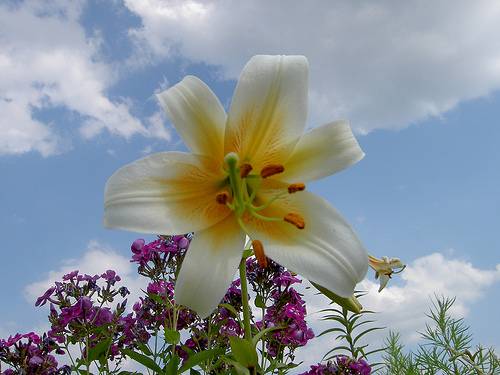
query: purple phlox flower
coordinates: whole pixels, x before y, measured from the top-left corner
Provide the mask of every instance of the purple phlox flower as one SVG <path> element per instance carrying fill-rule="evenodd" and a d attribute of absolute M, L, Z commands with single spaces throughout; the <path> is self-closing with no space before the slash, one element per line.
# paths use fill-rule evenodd
<path fill-rule="evenodd" d="M 57 342 L 61 344 L 65 342 L 65 338 L 64 333 L 63 333 L 59 331 L 59 327 L 52 329 L 47 332 L 48 336 L 49 337 L 53 339 Z"/>
<path fill-rule="evenodd" d="M 6 340 L 2 340 L 3 345 L 2 346 L 10 347 L 11 346 L 18 342 L 21 338 L 22 340 L 23 335 L 19 333 L 18 333 L 13 336 L 8 336 L 10 337 Z"/>
<path fill-rule="evenodd" d="M 242 330 L 240 325 L 235 319 L 231 318 L 227 318 L 223 324 L 220 328 L 220 333 L 224 336 L 230 337 L 231 336 L 239 336 L 242 334 Z"/>
<path fill-rule="evenodd" d="M 360 375 L 370 375 L 371 373 L 371 368 L 368 363 L 364 360 L 363 359 L 359 359 L 356 361 L 351 361 L 349 364 L 349 369 L 353 371 L 353 373 Z"/>
<path fill-rule="evenodd" d="M 190 243 L 189 239 L 184 236 L 174 236 L 174 241 L 176 242 L 179 249 L 187 249 Z"/>
<path fill-rule="evenodd" d="M 87 317 L 88 319 L 88 314 L 91 308 L 93 303 L 89 297 L 85 296 L 79 299 L 73 306 L 61 309 L 60 319 L 59 323 L 63 326 L 65 326 L 70 323 L 74 319 Z"/>
<path fill-rule="evenodd" d="M 0 348 L 5 347 L 10 347 L 16 344 L 21 340 L 24 338 L 29 340 L 28 344 L 32 343 L 37 344 L 37 345 L 41 343 L 41 339 L 38 335 L 33 332 L 30 332 L 25 334 L 16 333 L 13 337 L 12 335 L 6 340 L 0 340 Z"/>
<path fill-rule="evenodd" d="M 241 304 L 241 292 L 240 285 L 241 283 L 239 279 L 237 279 L 232 282 L 225 295 L 223 300 L 224 302 L 232 305 L 237 308 L 242 305 Z"/>
<path fill-rule="evenodd" d="M 34 356 L 30 358 L 29 363 L 32 366 L 37 366 L 41 365 L 44 361 L 43 358 L 42 358 L 38 356 Z"/>
<path fill-rule="evenodd" d="M 75 270 L 63 276 L 62 279 L 64 281 L 70 281 L 72 280 L 78 275 L 79 271 L 77 270 Z"/>
<path fill-rule="evenodd" d="M 113 270 L 108 270 L 100 276 L 102 278 L 113 285 L 117 282 L 121 281 L 121 277 L 117 275 L 115 271 Z"/>
<path fill-rule="evenodd" d="M 311 365 L 311 370 L 300 374 L 301 375 L 332 375 L 337 374 L 337 368 L 328 364 L 329 365 L 318 363 L 320 364 L 315 365 Z"/>
<path fill-rule="evenodd" d="M 167 282 L 163 280 L 161 280 L 161 281 L 149 283 L 147 287 L 147 293 L 160 295 L 161 296 L 168 296 L 169 298 L 173 298 L 174 288 L 174 284 L 171 282 Z"/>
<path fill-rule="evenodd" d="M 83 281 L 87 282 L 91 284 L 95 284 L 100 277 L 101 276 L 97 275 L 92 276 L 92 275 L 85 274 L 83 275 L 78 275 L 76 280 L 80 282 Z"/>
<path fill-rule="evenodd" d="M 102 325 L 111 323 L 113 320 L 113 314 L 109 308 L 96 308 L 93 313 L 92 315 L 89 319 L 94 321 L 95 326 L 100 326 Z"/>
<path fill-rule="evenodd" d="M 122 297 L 126 297 L 126 296 L 131 293 L 130 292 L 128 288 L 124 286 L 120 287 L 118 291 L 119 291 L 119 293 Z"/>
<path fill-rule="evenodd" d="M 33 332 L 30 332 L 23 335 L 22 334 L 22 338 L 26 338 L 35 343 L 35 344 L 39 344 L 41 343 L 41 339 L 38 335 Z"/>
<path fill-rule="evenodd" d="M 49 299 L 52 295 L 56 288 L 57 287 L 52 287 L 48 289 L 42 296 L 38 297 L 35 303 L 35 306 L 43 306 Z"/>
<path fill-rule="evenodd" d="M 138 301 L 134 303 L 133 307 L 133 311 L 137 313 L 138 312 L 140 311 L 142 307 L 142 303 Z"/>
<path fill-rule="evenodd" d="M 137 239 L 133 242 L 131 246 L 131 250 L 134 254 L 138 254 L 141 253 L 142 249 L 143 248 L 145 244 L 145 240 L 141 238 L 142 239 Z"/>
<path fill-rule="evenodd" d="M 288 286 L 296 283 L 300 283 L 303 281 L 297 277 L 292 275 L 289 271 L 285 271 L 274 278 L 273 281 L 277 286 Z"/>
<path fill-rule="evenodd" d="M 132 257 L 131 262 L 135 262 L 141 264 L 139 265 L 144 265 L 151 260 L 152 256 L 152 252 L 148 246 L 142 246 Z"/>

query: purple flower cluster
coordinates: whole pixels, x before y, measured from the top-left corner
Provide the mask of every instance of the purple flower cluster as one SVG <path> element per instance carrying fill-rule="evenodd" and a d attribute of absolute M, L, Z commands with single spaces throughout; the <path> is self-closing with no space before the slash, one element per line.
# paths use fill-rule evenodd
<path fill-rule="evenodd" d="M 50 306 L 49 320 L 52 328 L 47 333 L 49 338 L 58 344 L 60 348 L 65 348 L 77 342 L 84 342 L 86 346 L 83 351 L 82 356 L 99 343 L 112 337 L 107 353 L 109 359 L 113 360 L 117 357 L 121 358 L 120 352 L 121 348 L 133 346 L 138 342 L 146 342 L 150 337 L 132 314 L 124 315 L 127 299 L 123 300 L 112 309 L 108 304 L 113 303 L 118 296 L 124 298 L 130 293 L 126 287 L 118 288 L 114 285 L 122 280 L 113 270 L 108 270 L 100 275 L 94 275 L 80 274 L 77 270 L 64 275 L 61 282 L 57 282 L 42 295 L 37 300 L 35 304 L 41 306 L 49 302 Z"/>
<path fill-rule="evenodd" d="M 306 345 L 308 341 L 314 337 L 314 333 L 307 325 L 305 320 L 306 312 L 305 303 L 301 296 L 291 285 L 302 282 L 300 279 L 270 259 L 267 268 L 260 268 L 255 258 L 249 258 L 246 263 L 248 279 L 254 290 L 261 299 L 265 305 L 265 313 L 262 320 L 256 322 L 256 327 L 260 330 L 273 327 L 282 327 L 271 333 L 270 338 L 267 342 L 267 355 L 271 357 L 280 357 L 286 348 L 292 353 L 298 347 Z"/>
<path fill-rule="evenodd" d="M 133 309 L 135 317 L 144 329 L 151 332 L 158 331 L 162 327 L 169 329 L 174 325 L 174 314 L 176 314 L 177 330 L 181 330 L 186 328 L 197 319 L 197 315 L 189 309 L 178 307 L 174 312 L 174 282 L 161 280 L 149 283 L 147 287 L 147 295 L 134 304 Z"/>
<path fill-rule="evenodd" d="M 263 320 L 256 323 L 257 327 L 261 328 L 278 327 L 284 327 L 272 333 L 272 340 L 268 341 L 267 348 L 268 355 L 275 357 L 279 354 L 279 350 L 286 347 L 292 351 L 298 347 L 306 345 L 308 341 L 314 337 L 313 329 L 309 329 L 305 320 L 306 312 L 305 303 L 298 292 L 292 288 L 288 288 L 281 292 L 275 291 L 272 295 L 273 305 L 267 309 Z"/>
<path fill-rule="evenodd" d="M 329 361 L 325 364 L 312 365 L 310 370 L 299 375 L 371 375 L 371 368 L 367 362 L 363 359 L 353 359 L 346 356 L 339 356 L 333 361 Z"/>
<path fill-rule="evenodd" d="M 174 236 L 159 236 L 154 242 L 146 243 L 144 239 L 136 239 L 131 246 L 132 256 L 131 261 L 138 264 L 138 273 L 154 280 L 166 279 L 169 273 L 178 269 L 188 247 L 191 239 L 191 235 L 176 235 Z"/>
<path fill-rule="evenodd" d="M 55 342 L 46 336 L 42 338 L 33 332 L 25 334 L 17 334 L 5 340 L 0 340 L 0 361 L 7 363 L 12 367 L 2 372 L 0 367 L 0 374 L 5 375 L 10 375 L 22 373 L 29 374 L 51 375 L 54 374 L 69 374 L 70 370 L 68 366 L 58 367 L 58 363 L 55 356 L 50 353 L 61 354 L 65 354 L 59 348 Z"/>
<path fill-rule="evenodd" d="M 130 294 L 126 287 L 118 287 L 121 279 L 114 270 L 108 270 L 99 275 L 89 275 L 74 271 L 65 275 L 36 300 L 35 306 L 49 305 L 49 321 L 52 327 L 42 338 L 34 333 L 18 334 L 0 341 L 0 363 L 6 363 L 10 368 L 3 371 L 0 367 L 0 375 L 9 375 L 18 373 L 52 375 L 79 372 L 93 361 L 99 372 L 110 373 L 109 366 L 111 360 L 117 370 L 121 362 L 130 352 L 125 349 L 152 354 L 147 345 L 152 337 L 174 330 L 188 332 L 188 338 L 179 344 L 179 338 L 171 335 L 163 347 L 164 353 L 155 353 L 154 358 L 169 358 L 174 353 L 185 362 L 195 353 L 216 348 L 226 353 L 231 352 L 230 337 L 244 337 L 242 317 L 242 292 L 240 279 L 233 281 L 217 309 L 208 318 L 201 320 L 193 311 L 175 304 L 175 284 L 178 272 L 192 239 L 190 234 L 182 236 L 160 236 L 149 244 L 143 239 L 136 239 L 131 246 L 132 255 L 131 262 L 136 263 L 140 274 L 150 279 L 144 294 L 128 312 L 126 296 Z M 296 275 L 269 259 L 266 267 L 262 267 L 253 256 L 246 261 L 247 278 L 255 296 L 255 305 L 262 310 L 261 320 L 256 320 L 250 311 L 253 334 L 271 328 L 263 338 L 262 353 L 264 362 L 279 363 L 285 367 L 293 368 L 294 352 L 296 348 L 306 345 L 315 335 L 306 322 L 306 306 L 301 294 L 292 286 L 302 282 Z M 327 374 L 370 375 L 370 366 L 362 359 L 356 360 L 340 356 L 332 362 L 311 366 L 311 370 L 302 375 Z M 68 354 L 69 348 L 77 344 L 81 347 L 80 357 L 74 358 L 73 366 L 58 367 L 55 355 Z M 231 373 L 231 365 L 214 358 L 208 367 L 212 373 Z"/>

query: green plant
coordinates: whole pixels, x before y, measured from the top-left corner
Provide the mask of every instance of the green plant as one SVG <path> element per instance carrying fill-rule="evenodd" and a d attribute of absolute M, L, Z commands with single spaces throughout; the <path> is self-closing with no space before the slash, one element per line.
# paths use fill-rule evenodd
<path fill-rule="evenodd" d="M 433 323 L 426 325 L 426 329 L 421 335 L 424 341 L 414 353 L 405 354 L 403 346 L 400 342 L 400 334 L 391 332 L 386 340 L 383 373 L 393 375 L 406 375 L 419 374 L 430 375 L 441 374 L 460 375 L 464 374 L 477 375 L 495 375 L 500 374 L 500 360 L 492 348 L 485 348 L 480 345 L 472 347 L 472 335 L 469 327 L 464 320 L 455 318 L 450 315 L 450 310 L 455 302 L 455 298 L 446 298 L 442 297 L 435 300 L 428 316 Z"/>
<path fill-rule="evenodd" d="M 356 311 L 350 311 L 347 306 L 341 306 L 340 304 L 332 302 L 332 307 L 320 311 L 325 314 L 322 319 L 333 322 L 334 326 L 323 331 L 319 336 L 330 334 L 335 334 L 335 345 L 324 355 L 323 360 L 328 361 L 339 355 L 347 355 L 352 358 L 357 359 L 362 358 L 367 360 L 369 356 L 384 350 L 384 348 L 379 348 L 368 351 L 368 344 L 362 344 L 361 339 L 372 332 L 384 329 L 384 327 L 373 326 L 376 320 L 371 320 L 366 317 L 376 313 L 372 311 L 359 309 L 350 309 Z M 359 291 L 356 295 L 356 299 L 361 297 L 365 294 Z M 377 367 L 381 363 L 371 363 L 372 367 Z"/>

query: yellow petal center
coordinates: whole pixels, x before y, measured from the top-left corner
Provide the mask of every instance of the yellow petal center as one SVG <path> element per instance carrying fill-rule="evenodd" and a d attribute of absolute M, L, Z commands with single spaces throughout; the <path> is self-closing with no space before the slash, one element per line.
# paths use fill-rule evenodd
<path fill-rule="evenodd" d="M 270 164 L 264 167 L 257 173 L 252 173 L 253 169 L 250 163 L 240 163 L 240 159 L 236 153 L 232 152 L 227 154 L 224 160 L 227 177 L 224 183 L 223 191 L 218 193 L 215 198 L 218 203 L 223 204 L 230 208 L 234 213 L 239 224 L 244 231 L 248 234 L 242 219 L 244 214 L 248 214 L 259 221 L 270 222 L 284 222 L 293 225 L 299 229 L 304 229 L 305 222 L 302 216 L 297 212 L 289 212 L 283 217 L 266 216 L 259 213 L 269 207 L 277 200 L 288 194 L 296 193 L 305 189 L 305 185 L 301 183 L 292 184 L 283 189 L 266 201 L 262 202 L 259 198 L 258 206 L 255 201 L 257 195 L 263 179 L 285 171 L 283 165 L 277 164 Z"/>

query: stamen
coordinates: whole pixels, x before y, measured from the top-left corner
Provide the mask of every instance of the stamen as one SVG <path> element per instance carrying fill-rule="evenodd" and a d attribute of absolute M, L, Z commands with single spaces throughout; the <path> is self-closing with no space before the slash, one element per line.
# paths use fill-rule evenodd
<path fill-rule="evenodd" d="M 284 166 L 279 164 L 271 164 L 266 166 L 261 170 L 260 174 L 262 178 L 266 178 L 271 176 L 277 174 L 284 172 Z"/>
<path fill-rule="evenodd" d="M 305 190 L 305 184 L 301 183 L 294 183 L 288 186 L 288 191 L 291 195 L 292 194 L 296 192 Z"/>
<path fill-rule="evenodd" d="M 223 191 L 216 194 L 216 202 L 224 205 L 228 203 L 230 196 L 228 192 L 227 191 Z"/>
<path fill-rule="evenodd" d="M 262 242 L 258 240 L 252 240 L 252 246 L 258 263 L 261 268 L 265 268 L 269 265 L 268 264 L 267 258 L 264 252 L 264 250 Z"/>
<path fill-rule="evenodd" d="M 303 217 L 298 214 L 294 213 L 287 213 L 283 219 L 284 221 L 289 223 L 295 226 L 299 229 L 304 229 L 305 227 L 305 222 L 303 218 Z"/>
<path fill-rule="evenodd" d="M 249 174 L 253 168 L 252 167 L 250 164 L 246 163 L 245 163 L 240 166 L 240 177 L 242 178 L 246 178 Z"/>

